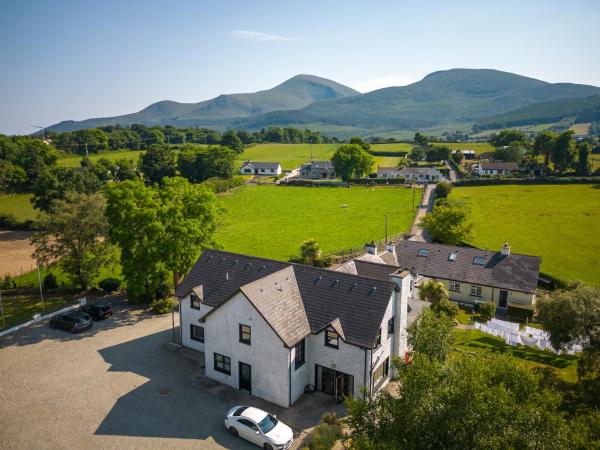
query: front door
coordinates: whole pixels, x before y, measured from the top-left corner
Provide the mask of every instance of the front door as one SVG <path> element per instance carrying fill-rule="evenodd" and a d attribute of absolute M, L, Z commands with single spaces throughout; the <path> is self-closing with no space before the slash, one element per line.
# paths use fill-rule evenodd
<path fill-rule="evenodd" d="M 507 304 L 508 292 L 505 290 L 500 290 L 499 295 L 499 300 L 498 307 L 501 308 L 505 309 L 507 308 Z"/>
<path fill-rule="evenodd" d="M 239 390 L 245 390 L 251 393 L 251 366 L 243 362 L 239 362 Z"/>

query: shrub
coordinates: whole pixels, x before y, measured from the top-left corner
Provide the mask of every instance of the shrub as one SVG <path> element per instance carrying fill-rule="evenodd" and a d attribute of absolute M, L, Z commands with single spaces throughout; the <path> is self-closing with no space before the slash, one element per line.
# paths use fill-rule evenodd
<path fill-rule="evenodd" d="M 119 288 L 120 284 L 120 280 L 112 278 L 105 278 L 99 282 L 99 287 L 104 291 L 107 293 L 110 293 L 115 291 Z"/>
<path fill-rule="evenodd" d="M 13 279 L 12 278 L 9 274 L 6 274 L 0 281 L 0 289 L 5 290 L 7 290 L 13 288 L 15 284 Z"/>
<path fill-rule="evenodd" d="M 172 297 L 168 297 L 166 298 L 153 300 L 149 305 L 156 314 L 166 314 L 172 311 L 177 305 L 177 301 Z"/>
<path fill-rule="evenodd" d="M 455 318 L 459 312 L 459 308 L 457 304 L 450 301 L 446 299 L 442 299 L 442 300 L 434 304 L 432 304 L 431 309 L 437 314 L 444 314 L 451 318 Z"/>
<path fill-rule="evenodd" d="M 490 319 L 494 317 L 495 316 L 496 308 L 496 304 L 490 301 L 486 301 L 482 303 L 481 302 L 479 309 L 480 315 L 486 319 Z"/>
<path fill-rule="evenodd" d="M 435 193 L 436 198 L 447 198 L 450 193 L 452 189 L 452 185 L 450 183 L 444 182 L 443 181 L 436 184 Z"/>
<path fill-rule="evenodd" d="M 49 273 L 44 277 L 43 284 L 44 288 L 47 289 L 57 289 L 58 285 L 57 280 L 55 275 L 51 273 Z"/>
<path fill-rule="evenodd" d="M 325 422 L 321 423 L 315 428 L 308 441 L 308 448 L 311 450 L 330 450 L 334 445 L 336 441 L 342 437 L 342 433 L 337 425 L 332 425 Z"/>

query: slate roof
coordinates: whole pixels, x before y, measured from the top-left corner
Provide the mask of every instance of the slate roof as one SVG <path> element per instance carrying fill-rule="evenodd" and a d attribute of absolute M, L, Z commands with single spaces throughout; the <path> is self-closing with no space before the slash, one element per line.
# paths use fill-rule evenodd
<path fill-rule="evenodd" d="M 541 261 L 541 257 L 510 253 L 507 257 L 498 252 L 467 247 L 410 241 L 403 241 L 395 247 L 399 266 L 411 270 L 421 275 L 506 289 L 530 293 L 534 293 L 537 286 Z M 473 263 L 475 256 L 485 256 L 485 265 L 478 265 Z M 418 256 L 419 249 L 425 249 L 430 250 L 428 256 Z M 456 257 L 454 261 L 449 260 L 449 254 L 456 252 Z M 358 275 L 362 273 L 357 269 Z"/>
<path fill-rule="evenodd" d="M 323 160 L 321 161 L 317 160 L 313 160 L 313 161 L 306 163 L 305 163 L 301 165 L 301 169 L 310 168 L 316 169 L 321 168 L 333 169 L 333 163 L 329 160 Z"/>
<path fill-rule="evenodd" d="M 367 261 L 355 260 L 354 265 L 356 270 L 356 274 L 360 276 L 374 279 L 385 280 L 389 280 L 391 274 L 399 270 L 398 266 L 385 264 L 379 264 Z"/>
<path fill-rule="evenodd" d="M 404 167 L 399 169 L 399 172 L 402 173 L 425 174 L 434 172 L 441 173 L 437 168 L 433 167 L 422 166 L 419 166 L 415 167 Z"/>
<path fill-rule="evenodd" d="M 377 173 L 395 173 L 399 172 L 399 169 L 396 167 L 388 167 L 378 166 Z"/>
<path fill-rule="evenodd" d="M 280 166 L 280 162 L 263 162 L 247 161 L 242 164 L 242 167 L 246 166 L 250 166 L 256 169 L 276 169 Z"/>
<path fill-rule="evenodd" d="M 244 292 L 286 344 L 294 342 L 306 330 L 302 324 L 306 319 L 310 332 L 316 333 L 338 320 L 346 342 L 365 348 L 372 348 L 395 285 L 388 280 L 378 280 L 330 270 L 209 249 L 204 251 L 190 272 L 177 289 L 177 297 L 184 298 L 197 286 L 203 286 L 204 303 L 214 308 L 220 306 L 238 292 Z M 292 271 L 304 311 L 304 316 L 299 307 L 291 275 Z M 281 292 L 274 283 L 282 282 L 287 277 Z M 280 313 L 263 312 L 281 307 Z M 293 309 L 293 318 L 289 314 Z"/>
<path fill-rule="evenodd" d="M 480 163 L 483 170 L 518 170 L 518 165 L 513 162 L 491 161 L 489 162 L 484 162 Z"/>

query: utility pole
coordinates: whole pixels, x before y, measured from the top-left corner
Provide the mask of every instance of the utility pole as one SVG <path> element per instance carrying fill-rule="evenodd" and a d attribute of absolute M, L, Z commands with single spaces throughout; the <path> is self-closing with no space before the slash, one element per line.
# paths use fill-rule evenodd
<path fill-rule="evenodd" d="M 31 125 L 31 127 L 37 128 L 41 130 L 42 134 L 42 138 L 45 142 L 45 127 L 40 126 L 36 125 Z"/>
<path fill-rule="evenodd" d="M 42 303 L 42 312 L 45 312 L 45 304 L 43 296 L 42 286 L 41 279 L 40 267 L 38 263 L 37 267 L 38 275 L 39 288 L 40 292 L 40 296 Z"/>
<path fill-rule="evenodd" d="M 0 313 L 2 317 L 3 329 L 5 329 L 6 328 L 5 321 L 3 306 L 2 299 L 1 289 L 0 292 Z"/>
<path fill-rule="evenodd" d="M 84 143 L 85 147 L 86 156 L 89 156 L 88 147 L 88 143 L 86 142 Z"/>

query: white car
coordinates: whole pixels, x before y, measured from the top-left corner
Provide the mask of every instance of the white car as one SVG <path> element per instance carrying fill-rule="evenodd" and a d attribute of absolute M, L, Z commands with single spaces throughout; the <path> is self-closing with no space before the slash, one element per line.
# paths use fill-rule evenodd
<path fill-rule="evenodd" d="M 293 442 L 293 433 L 290 427 L 277 420 L 277 417 L 257 408 L 245 406 L 235 406 L 228 412 L 224 422 L 225 426 L 234 437 L 241 437 L 267 450 L 286 450 L 290 448 Z"/>

